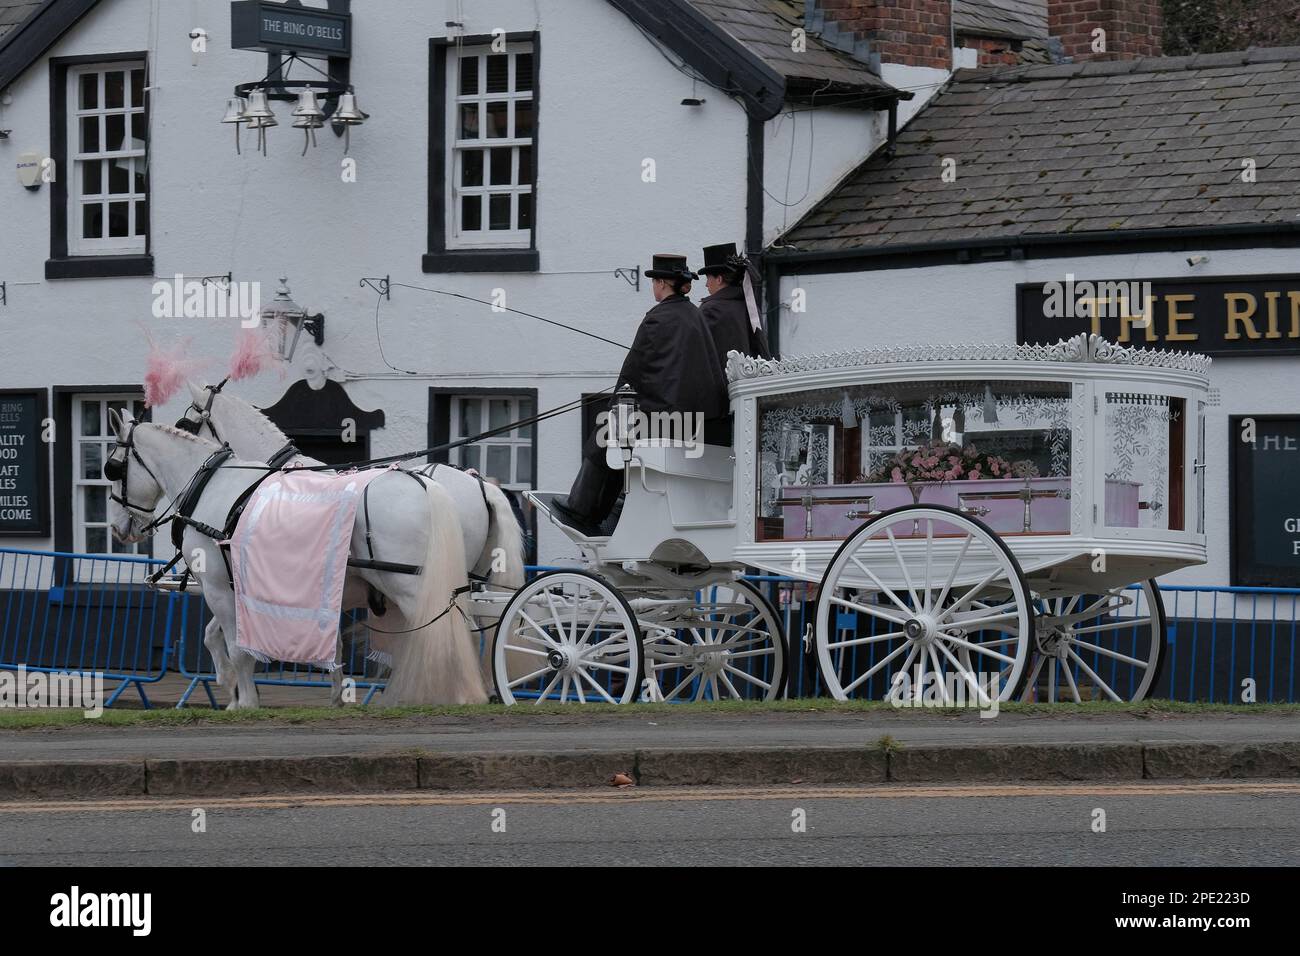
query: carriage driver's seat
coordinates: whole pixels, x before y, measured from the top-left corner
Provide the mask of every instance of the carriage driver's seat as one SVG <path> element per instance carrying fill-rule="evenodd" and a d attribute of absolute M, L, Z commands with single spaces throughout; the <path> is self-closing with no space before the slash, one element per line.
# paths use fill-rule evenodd
<path fill-rule="evenodd" d="M 617 506 L 604 528 L 612 535 L 653 515 L 661 533 L 669 528 L 684 528 L 732 521 L 734 465 L 733 448 L 723 445 L 701 444 L 690 447 L 652 439 L 637 442 L 633 454 L 630 488 L 623 501 L 621 515 Z M 624 464 L 620 448 L 608 448 L 605 462 L 610 468 L 623 472 Z"/>

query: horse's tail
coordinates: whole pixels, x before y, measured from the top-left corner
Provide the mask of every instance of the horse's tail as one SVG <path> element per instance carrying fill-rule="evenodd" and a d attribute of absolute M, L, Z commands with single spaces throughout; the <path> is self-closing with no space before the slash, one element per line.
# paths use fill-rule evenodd
<path fill-rule="evenodd" d="M 522 587 L 525 582 L 523 535 L 506 492 L 496 485 L 485 482 L 482 486 L 491 514 L 489 533 L 484 548 L 483 556 L 476 570 L 487 575 L 492 583 L 512 591 Z M 478 612 L 477 616 L 480 664 L 485 686 L 491 689 L 495 684 L 492 659 L 493 637 L 500 614 Z M 508 653 L 508 675 L 527 674 L 536 660 L 513 650 Z M 504 606 L 494 605 L 498 611 Z"/>
<path fill-rule="evenodd" d="M 453 502 L 444 489 L 433 482 L 424 482 L 430 514 L 426 553 L 415 617 L 403 626 L 415 628 L 411 633 L 391 638 L 386 642 L 392 655 L 392 672 L 384 694 L 387 704 L 413 705 L 486 703 L 487 695 L 477 660 L 477 654 L 457 595 L 452 608 L 453 590 L 465 586 L 468 579 L 460 524 Z"/>
<path fill-rule="evenodd" d="M 508 497 L 502 489 L 490 483 L 484 483 L 483 489 L 491 514 L 490 528 L 483 555 L 490 561 L 484 573 L 490 572 L 492 582 L 515 590 L 524 584 L 524 542 L 522 532 Z"/>

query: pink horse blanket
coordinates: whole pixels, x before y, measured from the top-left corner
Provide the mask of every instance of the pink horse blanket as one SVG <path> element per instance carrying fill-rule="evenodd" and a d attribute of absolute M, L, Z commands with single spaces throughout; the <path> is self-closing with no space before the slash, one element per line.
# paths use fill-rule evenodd
<path fill-rule="evenodd" d="M 231 558 L 236 600 L 236 644 L 258 660 L 305 663 L 333 670 L 344 581 L 355 515 L 366 485 L 386 470 L 376 469 L 337 475 L 305 470 L 289 470 L 266 479 L 249 499 L 231 540 Z"/>

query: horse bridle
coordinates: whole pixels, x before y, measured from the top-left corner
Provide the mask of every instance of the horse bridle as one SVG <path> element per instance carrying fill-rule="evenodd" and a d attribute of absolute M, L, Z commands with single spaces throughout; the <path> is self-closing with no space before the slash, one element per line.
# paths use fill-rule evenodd
<path fill-rule="evenodd" d="M 194 435 L 198 435 L 202 427 L 206 423 L 211 431 L 214 438 L 219 444 L 225 444 L 211 419 L 211 411 L 215 398 L 227 382 L 228 378 L 215 385 L 207 385 L 203 387 L 208 393 L 208 397 L 205 405 L 201 407 L 197 402 L 191 402 L 184 415 L 177 421 L 175 427 Z M 197 412 L 199 417 L 197 421 L 188 418 L 188 411 Z"/>
<path fill-rule="evenodd" d="M 119 437 L 114 451 L 105 462 L 102 470 L 103 476 L 111 482 L 120 482 L 122 494 L 117 496 L 109 489 L 109 498 L 119 504 L 134 518 L 148 519 L 154 509 L 135 505 L 128 498 L 128 485 L 129 467 L 132 457 L 153 479 L 161 489 L 162 483 L 139 455 L 134 445 L 134 432 L 139 423 L 132 420 L 125 439 Z M 117 459 L 117 453 L 120 448 L 123 452 L 122 459 Z M 144 530 L 148 530 L 147 524 Z"/>

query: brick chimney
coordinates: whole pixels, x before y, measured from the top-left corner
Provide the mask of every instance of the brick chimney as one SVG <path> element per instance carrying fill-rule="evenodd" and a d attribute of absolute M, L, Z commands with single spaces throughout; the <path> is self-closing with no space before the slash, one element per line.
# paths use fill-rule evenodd
<path fill-rule="evenodd" d="M 805 0 L 805 21 L 810 31 L 819 33 L 828 44 L 862 57 L 869 55 L 872 62 L 947 69 L 952 69 L 951 32 L 951 0 Z"/>
<path fill-rule="evenodd" d="M 1089 60 L 1125 60 L 1161 56 L 1162 18 L 1160 0 L 1048 0 L 1048 24 L 1050 36 L 1061 39 L 1064 56 L 1077 62 Z M 1100 41 L 1104 41 L 1104 51 L 1093 50 Z M 1101 29 L 1105 34 L 1093 37 L 1096 29 Z"/>

